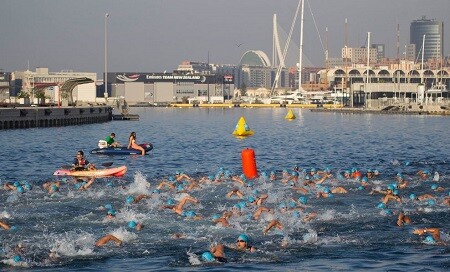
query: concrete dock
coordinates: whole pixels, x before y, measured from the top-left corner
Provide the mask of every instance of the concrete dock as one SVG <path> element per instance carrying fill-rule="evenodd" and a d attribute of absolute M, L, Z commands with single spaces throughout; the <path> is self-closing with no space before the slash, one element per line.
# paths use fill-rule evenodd
<path fill-rule="evenodd" d="M 24 107 L 4 108 L 0 108 L 0 130 L 25 128 L 48 127 L 53 127 L 75 125 L 98 123 L 112 121 L 112 108 L 108 106 L 87 106 L 85 107 Z"/>

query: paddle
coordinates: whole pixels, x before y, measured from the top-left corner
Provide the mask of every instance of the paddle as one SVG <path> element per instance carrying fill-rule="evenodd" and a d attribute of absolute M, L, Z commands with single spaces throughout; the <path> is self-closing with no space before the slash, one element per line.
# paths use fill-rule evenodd
<path fill-rule="evenodd" d="M 101 166 L 105 167 L 109 167 L 113 165 L 113 162 L 104 162 L 106 163 L 102 163 Z M 71 165 L 62 165 L 61 168 L 64 169 L 71 169 L 74 167 Z"/>

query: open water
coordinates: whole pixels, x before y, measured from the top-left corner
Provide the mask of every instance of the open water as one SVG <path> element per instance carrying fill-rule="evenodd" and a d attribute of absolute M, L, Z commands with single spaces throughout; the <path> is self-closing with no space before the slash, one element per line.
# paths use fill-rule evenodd
<path fill-rule="evenodd" d="M 3 183 L 10 181 L 28 182 L 33 188 L 21 194 L 14 191 L 0 190 L 0 220 L 17 227 L 15 231 L 0 230 L 0 270 L 10 271 L 31 269 L 35 271 L 170 271 L 208 270 L 311 271 L 385 270 L 406 271 L 448 271 L 450 266 L 449 206 L 442 203 L 450 191 L 450 118 L 439 116 L 376 115 L 354 115 L 327 113 L 312 113 L 306 110 L 294 110 L 297 120 L 285 121 L 286 109 L 221 109 L 135 108 L 132 112 L 140 115 L 140 121 L 115 121 L 103 124 L 1 131 L 0 136 L 2 158 L 0 176 Z M 123 178 L 98 179 L 87 191 L 77 191 L 72 183 L 63 183 L 59 192 L 50 194 L 41 187 L 44 182 L 59 180 L 51 174 L 62 165 L 70 164 L 77 150 L 84 150 L 86 154 L 111 132 L 116 132 L 118 142 L 126 143 L 131 130 L 137 132 L 137 142 L 151 142 L 155 149 L 147 156 L 103 156 L 87 154 L 87 159 L 99 166 L 104 162 L 114 162 L 113 166 L 126 165 L 129 170 Z M 199 221 L 185 218 L 161 207 L 169 199 L 178 200 L 184 195 L 167 189 L 158 194 L 150 194 L 160 182 L 180 171 L 197 179 L 217 174 L 220 170 L 237 175 L 242 174 L 241 151 L 246 148 L 254 149 L 261 177 L 252 181 L 253 188 L 241 187 L 229 180 L 219 183 L 206 183 L 188 194 L 200 200 L 200 204 L 189 204 L 185 208 L 205 217 Z M 321 186 L 309 188 L 307 208 L 299 213 L 279 211 L 280 203 L 290 204 L 289 198 L 302 196 L 282 181 L 281 173 L 286 168 L 290 174 L 296 164 L 302 169 L 329 167 L 334 175 Z M 214 226 L 211 217 L 256 194 L 270 194 L 264 205 L 275 211 L 256 220 L 249 218 L 255 208 L 249 205 L 242 209 L 243 215 L 230 218 L 231 227 Z M 228 264 L 204 264 L 199 256 L 215 243 L 233 244 L 240 233 L 246 233 L 258 251 L 253 253 L 225 249 Z M 369 194 L 371 188 L 384 189 L 395 181 L 395 177 L 400 171 L 410 184 L 399 192 L 403 203 L 389 202 L 386 209 L 378 208 L 382 194 Z M 355 167 L 363 172 L 376 168 L 381 174 L 361 190 L 359 181 L 339 178 L 339 173 Z M 412 230 L 423 227 L 437 227 L 441 229 L 442 244 L 428 244 Z M 254 136 L 239 140 L 231 134 L 241 115 L 255 132 Z M 94 248 L 95 241 L 109 232 L 124 240 L 121 248 L 109 243 L 101 248 Z M 348 194 L 336 194 L 331 198 L 315 198 L 324 186 L 331 188 L 342 186 L 349 190 Z M 261 233 L 269 221 L 276 218 L 284 225 L 282 230 L 272 230 L 265 236 Z M 396 222 L 398 211 L 404 211 L 412 220 L 411 226 L 397 227 Z M 411 193 L 418 195 L 429 193 L 436 198 L 436 203 L 408 199 Z M 125 198 L 147 193 L 151 197 L 136 204 L 125 204 Z M 244 199 L 226 198 L 225 194 L 233 188 L 240 188 L 245 195 Z M 12 260 L 12 249 L 21 242 L 24 247 L 19 263 Z M 105 204 L 111 204 L 117 212 L 116 219 L 105 219 Z M 145 227 L 139 232 L 126 227 L 129 220 L 141 221 Z M 432 174 L 425 181 L 414 174 L 419 170 L 429 170 Z M 308 222 L 301 220 L 310 211 L 317 211 L 318 217 Z M 276 171 L 277 180 L 271 182 L 261 174 Z M 444 187 L 443 192 L 431 190 L 432 183 Z M 186 237 L 173 240 L 172 233 L 183 233 Z M 48 259 L 50 249 L 60 257 Z"/>

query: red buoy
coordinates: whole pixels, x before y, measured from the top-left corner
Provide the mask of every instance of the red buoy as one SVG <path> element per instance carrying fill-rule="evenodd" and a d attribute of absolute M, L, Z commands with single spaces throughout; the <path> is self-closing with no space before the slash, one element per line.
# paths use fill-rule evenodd
<path fill-rule="evenodd" d="M 255 153 L 253 149 L 245 148 L 247 149 L 242 150 L 241 156 L 242 158 L 242 164 L 243 172 L 246 177 L 246 178 L 251 179 L 256 178 L 258 175 L 256 164 Z"/>

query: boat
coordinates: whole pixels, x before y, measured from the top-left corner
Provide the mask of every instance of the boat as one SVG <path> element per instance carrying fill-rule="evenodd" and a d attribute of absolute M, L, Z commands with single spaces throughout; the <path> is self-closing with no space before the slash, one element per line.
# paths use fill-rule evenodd
<path fill-rule="evenodd" d="M 126 145 L 121 147 L 101 147 L 91 150 L 90 154 L 110 155 L 140 155 L 142 151 L 135 149 L 128 149 Z M 144 148 L 146 154 L 153 149 L 153 145 L 150 143 L 144 143 L 139 145 Z"/>
<path fill-rule="evenodd" d="M 59 169 L 55 171 L 53 175 L 58 176 L 63 176 L 84 177 L 122 177 L 127 171 L 127 167 L 125 166 L 121 166 L 113 168 L 108 168 L 92 170 L 79 170 L 63 169 Z"/>
<path fill-rule="evenodd" d="M 304 102 L 305 98 L 302 93 L 296 90 L 297 91 L 289 91 L 284 94 L 279 95 L 270 97 L 270 104 L 276 103 L 283 104 L 288 103 L 286 104 L 291 104 L 297 102 Z"/>

